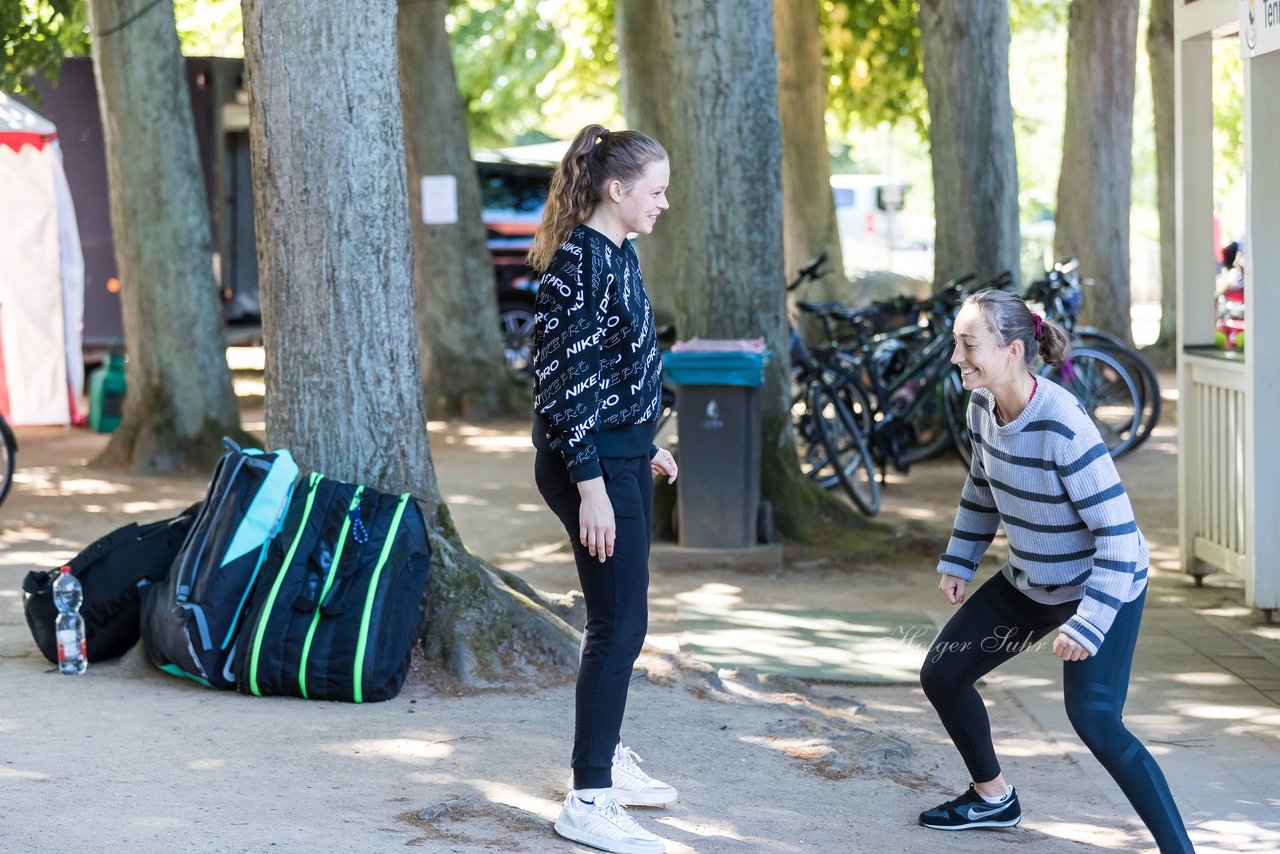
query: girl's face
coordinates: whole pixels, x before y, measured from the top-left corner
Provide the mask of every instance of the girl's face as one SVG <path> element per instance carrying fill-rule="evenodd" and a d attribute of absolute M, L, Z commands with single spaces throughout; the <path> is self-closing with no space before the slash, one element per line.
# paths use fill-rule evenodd
<path fill-rule="evenodd" d="M 967 390 L 998 387 L 1025 373 L 1026 369 L 1022 364 L 1021 347 L 1013 343 L 1002 347 L 996 335 L 989 327 L 979 308 L 971 304 L 964 306 L 957 315 L 953 329 L 955 341 L 951 362 L 959 367 L 963 386 Z"/>
<path fill-rule="evenodd" d="M 665 193 L 668 185 L 670 172 L 668 160 L 664 159 L 649 164 L 634 184 L 628 187 L 611 182 L 609 192 L 614 195 L 618 205 L 617 214 L 620 223 L 629 233 L 650 234 L 658 216 L 669 207 Z"/>

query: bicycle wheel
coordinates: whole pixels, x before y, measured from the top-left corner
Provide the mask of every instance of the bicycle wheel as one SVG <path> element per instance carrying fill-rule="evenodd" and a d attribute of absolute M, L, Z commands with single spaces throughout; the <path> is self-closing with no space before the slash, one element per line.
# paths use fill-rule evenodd
<path fill-rule="evenodd" d="M 809 389 L 809 416 L 817 442 L 825 451 L 825 463 L 820 472 L 821 477 L 833 476 L 840 484 L 856 506 L 868 515 L 875 515 L 880 507 L 880 490 L 871 456 L 855 419 L 838 396 L 822 385 L 814 384 Z"/>
<path fill-rule="evenodd" d="M 0 415 L 0 479 L 0 505 L 6 499 L 12 486 L 16 462 L 17 443 L 14 435 L 6 420 Z"/>
<path fill-rule="evenodd" d="M 791 414 L 799 467 L 804 474 L 825 489 L 833 488 L 839 481 L 828 463 L 827 451 L 819 440 L 810 410 L 807 378 L 799 371 L 793 371 L 791 378 Z"/>
<path fill-rule="evenodd" d="M 1069 390 L 1079 400 L 1098 428 L 1102 438 L 1112 457 L 1119 457 L 1133 448 L 1137 440 L 1142 420 L 1142 402 L 1137 383 L 1118 359 L 1104 351 L 1090 348 L 1080 348 L 1071 354 L 1072 370 L 1069 377 L 1063 377 L 1064 371 L 1049 365 L 1045 366 L 1041 374 Z"/>
<path fill-rule="evenodd" d="M 1143 405 L 1140 429 L 1133 447 L 1138 447 L 1146 440 L 1160 419 L 1162 403 L 1159 381 L 1156 373 L 1150 362 L 1138 352 L 1110 336 L 1086 330 L 1078 335 L 1081 346 L 1104 351 L 1118 359 L 1128 371 L 1138 386 Z"/>
<path fill-rule="evenodd" d="M 922 404 L 908 424 L 910 429 L 911 443 L 904 453 L 904 459 L 908 465 L 934 457 L 953 444 L 951 431 L 948 423 L 945 381 L 938 383 L 936 391 L 929 392 L 931 397 Z"/>
<path fill-rule="evenodd" d="M 954 369 L 945 375 L 943 382 L 944 411 L 946 416 L 948 430 L 951 436 L 954 450 L 967 470 L 971 468 L 973 457 L 972 443 L 967 420 L 967 411 L 971 394 L 964 389 L 958 371 Z"/>
<path fill-rule="evenodd" d="M 824 377 L 853 414 L 864 436 L 870 435 L 874 421 L 875 411 L 873 399 L 865 384 L 864 378 L 865 369 L 859 361 L 848 353 L 833 351 L 824 367 Z"/>

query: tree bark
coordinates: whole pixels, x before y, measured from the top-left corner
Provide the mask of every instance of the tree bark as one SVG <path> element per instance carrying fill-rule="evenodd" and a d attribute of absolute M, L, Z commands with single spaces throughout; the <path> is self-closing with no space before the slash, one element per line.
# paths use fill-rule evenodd
<path fill-rule="evenodd" d="M 1110 332 L 1131 343 L 1129 225 L 1131 196 L 1133 103 L 1134 99 L 1138 0 L 1073 0 L 1069 12 L 1067 92 L 1063 160 L 1058 189 L 1054 248 L 1056 256 L 1075 255 L 1080 259 L 1081 275 L 1095 279 L 1096 285 L 1085 292 L 1080 321 Z"/>
<path fill-rule="evenodd" d="M 577 662 L 577 641 L 572 631 L 533 600 L 501 582 L 487 566 L 465 550 L 439 492 L 428 440 L 419 358 L 403 134 L 396 57 L 395 0 L 346 0 L 328 5 L 323 16 L 307 0 L 245 0 L 245 49 L 266 357 L 266 427 L 271 445 L 289 447 L 302 467 L 383 490 L 412 492 L 422 504 L 435 551 L 425 649 L 465 683 L 517 678 L 531 665 L 564 670 Z"/>
<path fill-rule="evenodd" d="M 1148 19 L 1147 48 L 1152 88 L 1157 168 L 1157 191 L 1159 220 L 1161 291 L 1161 320 L 1157 343 L 1146 351 L 1149 359 L 1160 367 L 1173 368 L 1177 341 L 1176 294 L 1176 204 L 1175 171 L 1176 136 L 1175 132 L 1174 39 L 1174 20 L 1175 0 L 1151 0 Z"/>
<path fill-rule="evenodd" d="M 1008 74 L 1010 34 L 1008 0 L 921 0 L 919 14 L 925 83 L 928 99 L 936 226 L 934 281 L 941 282 L 970 272 L 987 279 L 1006 269 L 1019 279 L 1020 235 L 1018 217 L 1018 181 Z"/>
<path fill-rule="evenodd" d="M 671 36 L 667 0 L 618 0 L 615 11 L 623 110 L 630 128 L 646 133 L 665 145 L 670 142 L 672 92 L 669 63 Z M 659 229 L 657 233 L 635 241 L 648 293 L 659 325 L 675 322 L 675 294 L 678 284 L 675 273 L 675 260 L 669 248 L 670 242 Z M 678 171 L 673 171 L 673 181 L 680 180 Z"/>
<path fill-rule="evenodd" d="M 88 6 L 94 62 L 109 184 L 110 212 L 121 291 L 123 324 L 128 355 L 128 388 L 121 423 L 95 464 L 147 473 L 209 469 L 220 454 L 224 434 L 244 441 L 226 359 L 218 292 L 212 272 L 212 245 L 207 202 L 199 165 L 189 96 L 171 1 L 151 5 L 145 0 L 91 0 Z"/>
<path fill-rule="evenodd" d="M 807 285 L 799 298 L 811 300 L 851 300 L 851 287 L 844 270 L 834 202 L 830 182 L 831 175 L 825 123 L 827 83 L 822 61 L 823 48 L 818 5 L 808 0 L 773 0 L 774 26 L 778 57 L 778 100 L 783 141 L 782 171 L 784 268 L 788 277 L 824 250 L 831 259 L 821 280 Z"/>
<path fill-rule="evenodd" d="M 418 298 L 417 313 L 425 387 L 429 408 L 444 415 L 481 418 L 514 410 L 512 384 L 503 360 L 493 269 L 481 216 L 480 189 L 469 146 L 464 109 L 457 86 L 445 23 L 450 0 L 399 0 L 397 21 L 400 79 L 405 130 L 414 257 L 414 275 Z M 423 220 L 421 185 L 424 176 L 451 176 L 456 182 L 456 222 L 426 224 Z"/>
<path fill-rule="evenodd" d="M 782 247 L 782 160 L 771 0 L 736 0 L 732 3 L 700 0 L 667 0 L 671 41 L 668 57 L 671 91 L 682 95 L 672 99 L 668 147 L 672 163 L 670 209 L 658 226 L 665 251 L 670 252 L 675 276 L 677 325 L 682 337 L 730 338 L 763 336 L 773 353 L 763 394 L 763 454 L 761 478 L 763 497 L 771 502 L 780 528 L 791 537 L 808 538 L 826 494 L 798 472 L 788 396 L 788 346 Z"/>

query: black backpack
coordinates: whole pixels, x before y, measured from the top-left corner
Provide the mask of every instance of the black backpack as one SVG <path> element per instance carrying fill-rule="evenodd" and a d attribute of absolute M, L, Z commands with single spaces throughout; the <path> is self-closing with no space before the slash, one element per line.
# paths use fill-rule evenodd
<path fill-rule="evenodd" d="M 313 475 L 296 489 L 282 527 L 271 546 L 241 626 L 235 669 L 238 687 L 246 693 L 361 702 L 382 701 L 396 696 L 407 677 L 412 653 L 423 629 L 430 551 L 425 524 L 416 501 L 409 493 L 394 495 Z"/>
<path fill-rule="evenodd" d="M 228 450 L 219 461 L 209 485 L 203 507 L 175 559 L 166 578 L 144 589 L 141 610 L 142 641 L 152 662 L 163 671 L 221 689 L 234 689 L 235 641 L 243 611 L 267 553 L 267 548 L 281 521 L 297 479 L 298 468 L 287 450 L 265 453 L 255 449 L 241 449 L 228 439 L 223 440 Z"/>
<path fill-rule="evenodd" d="M 176 517 L 142 525 L 130 523 L 93 542 L 68 563 L 84 589 L 81 613 L 85 620 L 87 655 L 91 663 L 124 655 L 140 638 L 140 587 L 164 579 L 201 506 L 198 502 Z M 52 598 L 52 584 L 61 570 L 54 569 L 29 572 L 23 582 L 25 615 L 36 644 L 47 659 L 54 663 L 58 661 L 55 622 L 58 613 Z"/>

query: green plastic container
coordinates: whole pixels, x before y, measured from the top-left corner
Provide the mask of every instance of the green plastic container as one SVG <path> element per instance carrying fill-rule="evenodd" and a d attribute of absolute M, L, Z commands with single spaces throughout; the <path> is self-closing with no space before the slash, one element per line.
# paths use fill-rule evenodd
<path fill-rule="evenodd" d="M 111 353 L 107 362 L 93 371 L 89 377 L 89 426 L 94 432 L 109 433 L 114 431 L 120 423 L 127 386 L 125 372 L 125 358 L 123 353 Z"/>

